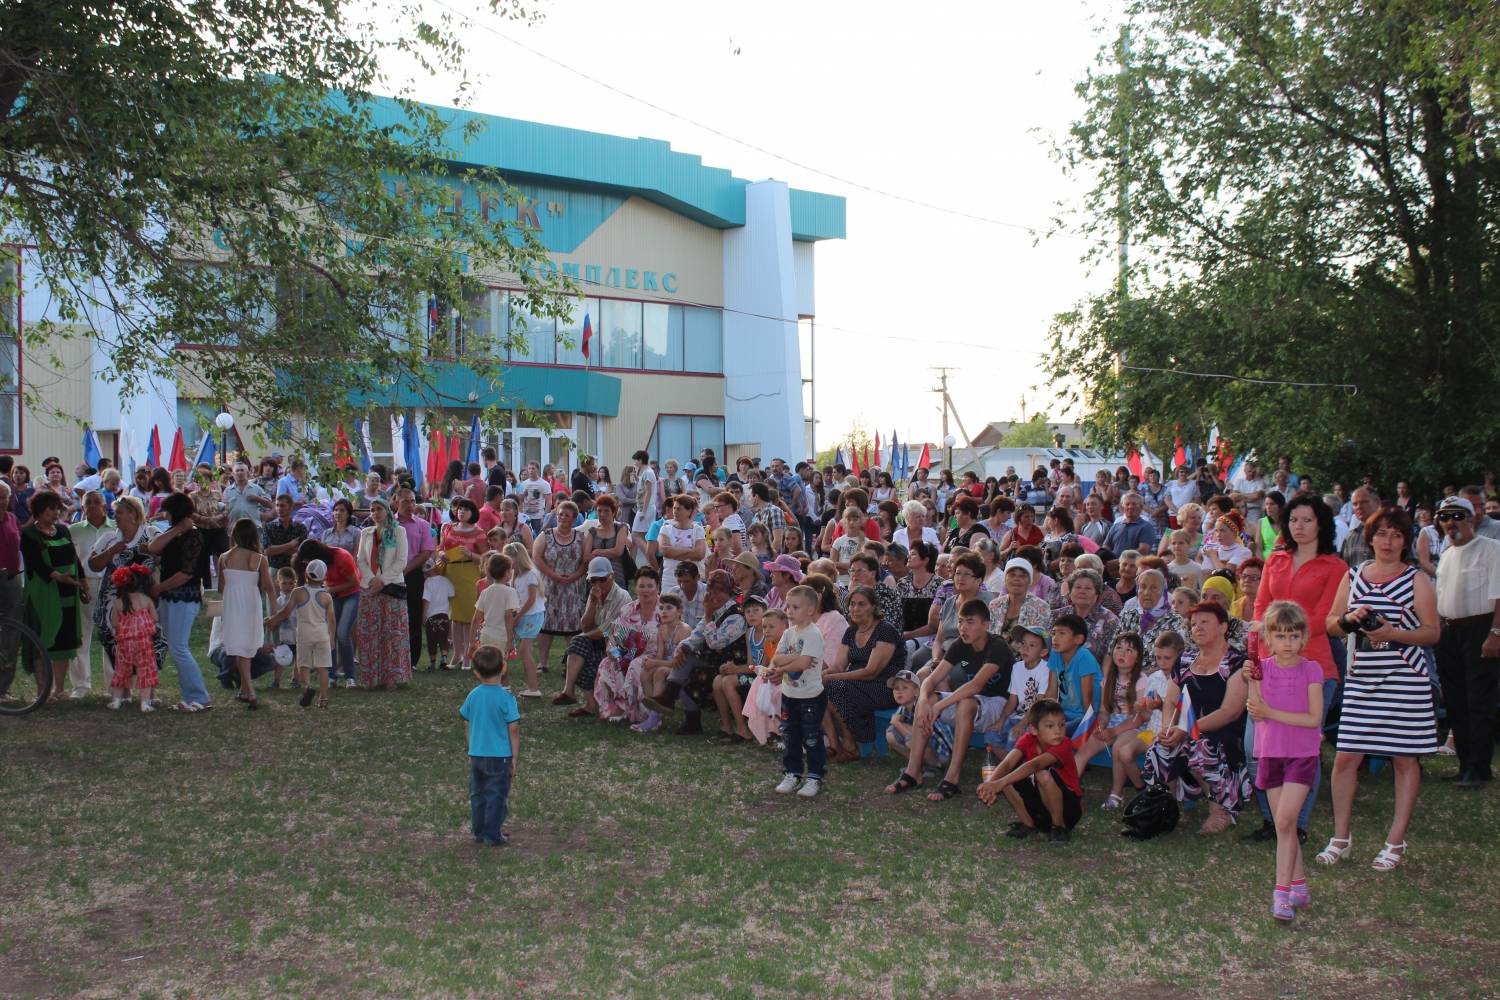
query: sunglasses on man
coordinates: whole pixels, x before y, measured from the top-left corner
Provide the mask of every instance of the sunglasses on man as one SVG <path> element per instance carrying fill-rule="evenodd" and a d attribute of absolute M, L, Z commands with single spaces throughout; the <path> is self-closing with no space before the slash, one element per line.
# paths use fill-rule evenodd
<path fill-rule="evenodd" d="M 1459 521 L 1460 522 L 1467 520 L 1468 516 L 1467 512 L 1460 510 L 1456 511 L 1444 511 L 1437 514 L 1435 519 L 1439 522 Z"/>

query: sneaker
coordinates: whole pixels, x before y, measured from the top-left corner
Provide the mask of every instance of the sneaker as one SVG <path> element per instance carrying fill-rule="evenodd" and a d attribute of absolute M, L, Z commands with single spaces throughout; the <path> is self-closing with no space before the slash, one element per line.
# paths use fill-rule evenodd
<path fill-rule="evenodd" d="M 1050 832 L 1050 842 L 1055 843 L 1069 843 L 1071 839 L 1070 831 L 1065 828 L 1059 827 L 1054 827 Z"/>
<path fill-rule="evenodd" d="M 347 689 L 351 689 L 356 687 L 356 683 L 354 678 L 346 678 L 344 682 L 344 687 Z"/>
<path fill-rule="evenodd" d="M 142 701 L 140 709 L 141 713 L 150 713 L 156 711 L 153 703 L 149 701 Z"/>
<path fill-rule="evenodd" d="M 811 798 L 817 796 L 821 788 L 821 783 L 820 779 L 814 778 L 809 778 L 797 792 L 798 796 L 804 798 Z"/>
<path fill-rule="evenodd" d="M 775 786 L 774 791 L 779 794 L 789 794 L 798 788 L 800 781 L 798 776 L 790 774 L 786 774 L 780 782 Z"/>
<path fill-rule="evenodd" d="M 1278 920 L 1289 922 L 1294 921 L 1296 914 L 1296 910 L 1292 902 L 1290 893 L 1275 889 L 1273 893 L 1273 901 L 1271 909 L 1272 916 Z"/>
<path fill-rule="evenodd" d="M 520 692 L 520 696 L 526 698 L 540 698 L 543 696 L 543 692 L 538 689 L 525 689 Z"/>
<path fill-rule="evenodd" d="M 112 698 L 108 706 L 109 710 L 119 710 L 124 702 L 123 699 L 117 698 Z"/>

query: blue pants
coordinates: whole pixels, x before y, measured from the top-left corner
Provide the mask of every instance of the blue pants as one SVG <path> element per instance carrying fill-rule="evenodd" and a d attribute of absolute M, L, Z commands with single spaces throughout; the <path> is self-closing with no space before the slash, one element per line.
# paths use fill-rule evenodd
<path fill-rule="evenodd" d="M 485 757 L 471 756 L 470 792 L 472 829 L 475 839 L 490 844 L 502 843 L 503 837 L 503 826 L 508 810 L 508 797 L 511 783 L 513 757 Z"/>
<path fill-rule="evenodd" d="M 201 671 L 190 650 L 190 640 L 192 628 L 200 608 L 199 602 L 164 601 L 160 602 L 158 609 L 160 626 L 178 675 L 183 703 L 190 704 L 210 705 L 212 701 L 206 688 Z"/>
<path fill-rule="evenodd" d="M 359 594 L 357 590 L 351 594 L 334 598 L 333 603 L 336 622 L 336 633 L 337 647 L 335 651 L 334 668 L 330 675 L 331 680 L 335 678 L 342 672 L 344 676 L 351 679 L 355 679 L 355 656 L 353 634 L 358 615 Z"/>
<path fill-rule="evenodd" d="M 826 748 L 821 724 L 827 707 L 827 693 L 823 692 L 812 698 L 801 699 L 782 696 L 781 732 L 785 742 L 783 767 L 786 774 L 798 776 L 803 775 L 805 754 L 806 777 L 821 781 L 826 773 Z"/>
<path fill-rule="evenodd" d="M 1299 829 L 1307 830 L 1313 807 L 1316 801 L 1321 782 L 1321 766 L 1320 764 L 1299 815 L 1297 824 Z M 1244 737 L 1244 744 L 1247 763 L 1251 780 L 1253 785 L 1258 769 L 1258 762 L 1254 755 L 1254 742 L 1255 722 L 1246 715 Z M 1338 688 L 1339 680 L 1324 680 L 1323 685 L 1323 716 L 1326 721 L 1332 700 Z M 1267 794 L 1257 788 L 1254 794 L 1263 818 L 1267 823 L 1273 822 Z"/>

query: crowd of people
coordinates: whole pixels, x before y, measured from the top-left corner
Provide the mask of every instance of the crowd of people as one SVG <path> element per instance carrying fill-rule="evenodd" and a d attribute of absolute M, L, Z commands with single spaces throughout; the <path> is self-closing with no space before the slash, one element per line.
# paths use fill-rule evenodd
<path fill-rule="evenodd" d="M 779 792 L 815 797 L 830 771 L 884 742 L 905 761 L 887 794 L 926 787 L 934 804 L 964 793 L 966 762 L 985 754 L 979 797 L 1013 807 L 1012 835 L 1065 839 L 1084 811 L 1079 775 L 1092 763 L 1108 770 L 1111 788 L 1098 808 L 1122 811 L 1129 789 L 1162 788 L 1201 811 L 1203 834 L 1224 834 L 1248 813 L 1262 820 L 1249 839 L 1280 842 L 1275 913 L 1286 919 L 1307 901 L 1298 848 L 1323 779 L 1318 747 L 1324 729 L 1337 742 L 1331 773 L 1334 832 L 1317 860 L 1334 865 L 1351 853 L 1350 822 L 1362 762 L 1370 756 L 1394 761 L 1396 810 L 1373 867 L 1388 871 L 1403 862 L 1425 754 L 1456 755 L 1461 790 L 1490 783 L 1500 657 L 1500 494 L 1491 478 L 1421 503 L 1403 481 L 1383 497 L 1373 477 L 1322 493 L 1283 456 L 1267 475 L 1250 461 L 1228 482 L 1210 463 L 1136 475 L 1123 467 L 1083 481 L 1068 461 L 988 479 L 920 469 L 903 484 L 886 473 L 739 458 L 729 470 L 709 451 L 686 463 L 637 453 L 617 478 L 587 458 L 565 478 L 552 466 L 507 470 L 490 450 L 419 491 L 406 469 L 343 467 L 319 481 L 298 457 L 181 472 L 79 468 L 71 486 L 58 463 L 46 462 L 41 483 L 0 457 L 0 618 L 23 612 L 46 640 L 57 698 L 88 696 L 92 642 L 102 647 L 111 707 L 158 708 L 159 670 L 171 658 L 187 713 L 214 704 L 188 640 L 207 599 L 215 615 L 209 649 L 221 683 L 252 709 L 264 673 L 326 706 L 337 682 L 384 690 L 410 683 L 414 672 L 476 668 L 488 682 L 515 667 L 520 699 L 538 699 L 555 642 L 564 646 L 555 706 L 644 733 L 702 734 L 712 711 L 719 742 L 772 745 L 783 754 Z M 5 697 L 13 666 L 0 666 L 0 697 Z"/>

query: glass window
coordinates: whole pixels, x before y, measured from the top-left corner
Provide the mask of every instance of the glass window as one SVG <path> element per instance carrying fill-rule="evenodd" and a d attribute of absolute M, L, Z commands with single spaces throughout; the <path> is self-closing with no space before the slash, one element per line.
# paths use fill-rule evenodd
<path fill-rule="evenodd" d="M 611 300 L 603 300 L 601 307 L 602 320 L 600 325 L 604 338 L 604 350 L 600 352 L 599 363 L 605 367 L 635 369 L 641 368 L 642 304 L 638 302 Z"/>
<path fill-rule="evenodd" d="M 596 365 L 600 363 L 602 340 L 599 334 L 601 325 L 600 300 L 596 298 L 579 298 L 572 302 L 570 315 L 558 322 L 557 364 L 582 366 L 591 362 Z M 584 320 L 587 314 L 593 334 L 590 344 L 590 359 L 583 356 L 582 343 Z"/>
<path fill-rule="evenodd" d="M 212 426 L 212 422 L 218 411 L 217 407 L 211 406 L 209 402 L 200 399 L 181 398 L 177 399 L 177 422 L 182 432 L 184 450 L 189 463 L 193 461 L 206 429 Z M 165 447 L 171 447 L 167 442 L 163 442 Z"/>
<path fill-rule="evenodd" d="M 534 315 L 528 311 L 524 296 L 514 293 L 507 293 L 510 335 L 512 340 L 510 358 L 514 361 L 544 364 L 555 364 L 556 321 L 550 317 Z"/>
<path fill-rule="evenodd" d="M 653 371 L 683 371 L 683 307 L 646 302 L 643 307 L 644 368 Z"/>
<path fill-rule="evenodd" d="M 685 370 L 695 372 L 722 373 L 722 315 L 719 310 L 696 307 L 685 307 L 684 320 L 684 360 Z"/>
<path fill-rule="evenodd" d="M 683 463 L 695 457 L 697 453 L 692 450 L 691 425 L 691 417 L 665 416 L 659 417 L 648 448 L 649 453 L 660 458 L 660 462 L 664 469 L 667 460 L 675 460 L 680 468 Z"/>
<path fill-rule="evenodd" d="M 493 357 L 496 326 L 495 321 L 496 301 L 500 294 L 496 289 L 482 288 L 467 295 L 457 317 L 454 335 L 455 356 L 460 357 L 474 353 Z"/>
<path fill-rule="evenodd" d="M 711 449 L 722 461 L 725 454 L 724 441 L 724 423 L 722 417 L 691 417 L 692 453 L 695 457 L 705 449 Z"/>

